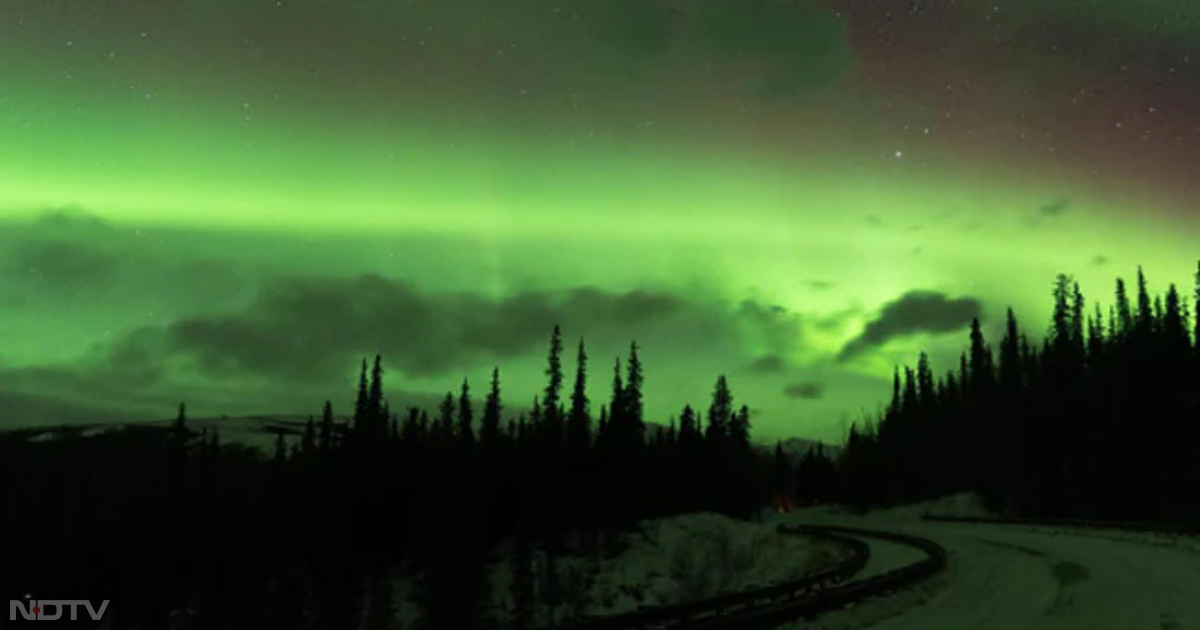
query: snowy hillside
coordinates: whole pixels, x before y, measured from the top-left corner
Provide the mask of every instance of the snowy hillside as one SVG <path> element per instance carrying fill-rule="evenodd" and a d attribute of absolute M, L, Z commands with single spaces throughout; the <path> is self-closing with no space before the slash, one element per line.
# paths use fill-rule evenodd
<path fill-rule="evenodd" d="M 835 457 L 841 452 L 841 447 L 839 446 L 799 437 L 794 437 L 780 441 L 783 451 L 794 460 L 798 460 L 819 444 L 823 447 L 824 452 L 831 457 Z M 758 445 L 758 447 L 769 453 L 773 453 L 776 445 L 775 441 L 763 442 Z"/>
<path fill-rule="evenodd" d="M 270 454 L 278 433 L 283 433 L 289 447 L 298 441 L 310 416 L 297 414 L 268 414 L 263 415 L 240 417 L 213 417 L 187 418 L 188 427 L 196 431 L 217 431 L 223 443 L 238 443 L 257 448 Z M 34 439 L 48 439 L 64 431 L 77 431 L 85 436 L 124 425 L 169 427 L 174 420 L 151 421 L 53 425 L 23 429 L 38 434 Z M 836 457 L 842 447 L 805 438 L 793 437 L 781 441 L 783 451 L 796 461 L 819 443 L 828 455 Z M 773 454 L 777 442 L 773 440 L 755 442 L 755 446 L 764 456 Z M 667 431 L 667 426 L 651 422 L 646 422 L 646 438 L 651 439 L 659 432 Z M 338 416 L 335 421 L 344 425 L 350 423 L 350 418 Z"/>
<path fill-rule="evenodd" d="M 310 416 L 290 415 L 265 415 L 244 417 L 187 418 L 187 427 L 194 431 L 215 431 L 219 433 L 222 442 L 227 444 L 238 443 L 257 448 L 268 454 L 275 443 L 276 433 L 283 432 L 289 445 L 298 440 Z M 87 436 L 125 426 L 170 427 L 175 420 L 152 421 L 125 423 L 112 423 L 38 427 L 24 430 L 35 434 L 33 440 L 51 439 L 59 434 L 77 432 L 81 435 Z M 347 418 L 337 418 L 338 423 L 347 423 Z"/>

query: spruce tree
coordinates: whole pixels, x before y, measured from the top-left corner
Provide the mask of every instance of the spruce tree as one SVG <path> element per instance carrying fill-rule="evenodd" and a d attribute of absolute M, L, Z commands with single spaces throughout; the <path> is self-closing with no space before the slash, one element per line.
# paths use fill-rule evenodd
<path fill-rule="evenodd" d="M 546 436 L 545 423 L 545 414 L 539 396 L 534 395 L 529 414 L 527 428 L 529 431 L 526 436 L 533 439 L 531 441 L 544 441 Z M 545 453 L 544 449 L 539 448 L 537 452 Z M 531 443 L 530 446 L 535 446 Z"/>
<path fill-rule="evenodd" d="M 944 391 L 945 395 L 942 399 L 942 405 L 947 408 L 951 408 L 961 400 L 961 386 L 954 371 L 948 371 L 944 380 Z"/>
<path fill-rule="evenodd" d="M 619 416 L 624 416 L 626 407 L 625 400 L 625 389 L 621 372 L 621 362 L 619 357 L 615 359 L 613 373 L 612 389 L 610 401 L 608 406 L 610 423 Z"/>
<path fill-rule="evenodd" d="M 432 424 L 427 409 L 421 409 L 418 422 L 419 434 L 423 436 L 429 436 L 435 433 L 431 424 Z M 451 400 L 451 410 L 453 404 Z"/>
<path fill-rule="evenodd" d="M 991 351 L 983 336 L 979 319 L 977 317 L 972 319 L 970 334 L 969 367 L 972 388 L 977 395 L 986 396 L 992 392 L 995 377 Z"/>
<path fill-rule="evenodd" d="M 999 386 L 1006 396 L 1013 396 L 1021 389 L 1021 370 L 1020 341 L 1017 321 L 1012 308 L 1008 308 L 1006 314 L 1006 321 L 1005 332 L 1001 342 L 999 373 Z"/>
<path fill-rule="evenodd" d="M 552 444 L 556 445 L 562 443 L 564 432 L 564 420 L 561 416 L 559 411 L 564 378 L 562 367 L 562 343 L 560 326 L 556 325 L 553 329 L 545 374 L 548 378 L 548 382 L 544 392 L 543 405 L 545 438 Z"/>
<path fill-rule="evenodd" d="M 468 381 L 465 377 L 462 382 L 458 404 L 458 422 L 457 439 L 466 444 L 474 443 L 473 412 Z"/>
<path fill-rule="evenodd" d="M 1071 337 L 1073 356 L 1077 362 L 1081 362 L 1084 355 L 1086 341 L 1085 337 L 1084 322 L 1085 301 L 1078 283 L 1073 281 L 1072 286 L 1071 309 Z"/>
<path fill-rule="evenodd" d="M 1199 359 L 1200 357 L 1200 261 L 1197 262 L 1197 270 L 1194 276 L 1193 315 L 1193 349 Z"/>
<path fill-rule="evenodd" d="M 625 395 L 626 393 L 621 372 L 621 364 L 619 356 L 614 363 L 611 397 L 607 407 L 608 413 L 604 427 L 605 445 L 611 447 L 617 446 L 624 443 L 626 432 L 625 428 L 626 408 Z"/>
<path fill-rule="evenodd" d="M 732 445 L 747 452 L 750 446 L 750 414 L 748 406 L 742 405 L 736 413 L 731 415 L 729 430 L 729 437 Z"/>
<path fill-rule="evenodd" d="M 895 423 L 900 413 L 902 406 L 902 389 L 900 373 L 900 369 L 897 365 L 893 370 L 892 389 L 892 394 L 884 415 L 884 421 L 889 424 Z"/>
<path fill-rule="evenodd" d="M 184 436 L 188 433 L 186 407 L 185 403 L 181 402 L 178 407 L 177 417 L 174 422 L 173 429 L 177 435 Z"/>
<path fill-rule="evenodd" d="M 733 405 L 733 396 L 729 389 L 726 377 L 720 374 L 715 384 L 711 402 L 706 416 L 707 424 L 705 432 L 706 441 L 715 445 L 721 443 L 728 434 Z"/>
<path fill-rule="evenodd" d="M 642 364 L 639 356 L 637 342 L 631 342 L 627 367 L 627 374 L 624 393 L 622 400 L 624 408 L 625 420 L 632 435 L 631 439 L 636 439 L 639 445 L 645 432 L 644 417 L 643 388 L 644 381 Z"/>
<path fill-rule="evenodd" d="M 438 416 L 437 436 L 439 441 L 444 444 L 448 443 L 454 438 L 455 432 L 454 428 L 455 412 L 456 407 L 455 398 L 452 392 L 447 392 L 439 405 Z"/>
<path fill-rule="evenodd" d="M 364 418 L 368 426 L 368 433 L 372 439 L 380 439 L 386 436 L 387 418 L 384 409 L 383 389 L 382 381 L 383 375 L 382 360 L 380 355 L 376 353 L 371 373 L 368 396 Z"/>
<path fill-rule="evenodd" d="M 1070 290 L 1071 278 L 1064 274 L 1057 274 L 1053 291 L 1054 302 L 1050 335 L 1052 346 L 1060 357 L 1065 355 L 1072 340 L 1072 316 L 1070 300 Z"/>
<path fill-rule="evenodd" d="M 969 378 L 966 399 L 970 410 L 969 415 L 961 425 L 959 433 L 965 441 L 962 448 L 957 451 L 957 479 L 962 479 L 964 484 L 985 484 L 984 479 L 995 475 L 995 458 L 1001 456 L 997 448 L 1002 439 L 1003 431 L 1000 424 L 1004 418 L 995 409 L 996 379 L 991 351 L 983 335 L 978 317 L 972 319 L 970 330 L 969 365 Z"/>
<path fill-rule="evenodd" d="M 356 433 L 360 434 L 367 430 L 366 424 L 369 424 L 369 391 L 367 365 L 365 357 L 361 363 L 359 380 L 354 409 L 353 422 L 353 428 Z"/>
<path fill-rule="evenodd" d="M 933 372 L 930 363 L 928 354 L 922 351 L 919 355 L 917 374 L 917 389 L 919 404 L 927 408 L 932 409 L 936 407 L 937 399 Z"/>
<path fill-rule="evenodd" d="M 1116 332 L 1120 337 L 1125 338 L 1132 334 L 1134 327 L 1132 310 L 1125 283 L 1123 279 L 1119 278 L 1116 281 L 1115 295 L 1116 311 Z"/>
<path fill-rule="evenodd" d="M 689 446 L 698 442 L 700 436 L 698 423 L 695 412 L 690 405 L 685 405 L 680 415 L 679 422 L 679 443 L 684 446 Z"/>
<path fill-rule="evenodd" d="M 334 424 L 334 416 L 331 402 L 327 399 L 324 403 L 322 413 L 322 421 L 320 430 L 319 443 L 321 450 L 326 451 L 330 450 L 333 446 Z"/>
<path fill-rule="evenodd" d="M 415 444 L 422 437 L 420 417 L 422 411 L 415 407 L 409 407 L 407 417 L 403 425 L 401 433 L 401 441 L 406 444 Z"/>
<path fill-rule="evenodd" d="M 499 367 L 495 367 L 492 372 L 489 391 L 485 401 L 485 405 L 480 428 L 480 443 L 490 448 L 499 443 L 502 408 Z"/>
<path fill-rule="evenodd" d="M 794 488 L 795 482 L 793 466 L 790 458 L 783 449 L 782 441 L 777 441 L 773 454 L 771 469 L 771 485 L 776 498 L 777 507 L 782 508 L 784 504 L 790 504 L 794 499 Z"/>
<path fill-rule="evenodd" d="M 302 453 L 307 455 L 315 452 L 317 447 L 316 442 L 316 429 L 314 419 L 310 416 L 305 426 L 300 448 Z"/>
<path fill-rule="evenodd" d="M 1181 363 L 1187 352 L 1190 343 L 1182 304 L 1176 287 L 1172 282 L 1167 291 L 1162 324 L 1162 331 L 1171 353 L 1171 360 L 1175 362 L 1174 367 L 1182 371 L 1184 367 Z"/>
<path fill-rule="evenodd" d="M 1154 317 L 1151 297 L 1148 292 L 1147 283 L 1142 267 L 1139 265 L 1137 271 L 1137 309 L 1135 319 L 1135 329 L 1143 338 L 1148 337 L 1152 331 L 1154 323 Z"/>
<path fill-rule="evenodd" d="M 597 425 L 597 434 L 596 441 L 598 446 L 605 446 L 610 438 L 607 405 L 602 405 L 600 409 Z"/>
<path fill-rule="evenodd" d="M 587 449 L 591 440 L 591 434 L 589 411 L 589 402 L 586 391 L 586 378 L 587 356 L 583 340 L 581 339 L 578 346 L 577 355 L 577 366 L 572 394 L 568 425 L 568 441 L 573 451 L 578 453 Z"/>
<path fill-rule="evenodd" d="M 1089 368 L 1095 374 L 1104 353 L 1105 347 L 1105 321 L 1099 304 L 1094 304 L 1094 311 L 1088 323 L 1086 351 Z"/>

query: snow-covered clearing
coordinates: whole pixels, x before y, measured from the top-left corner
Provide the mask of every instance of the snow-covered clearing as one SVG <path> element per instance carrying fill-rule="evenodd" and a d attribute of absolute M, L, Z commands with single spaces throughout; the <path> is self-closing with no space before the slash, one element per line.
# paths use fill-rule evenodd
<path fill-rule="evenodd" d="M 840 524 L 904 532 L 929 538 L 943 545 L 949 553 L 947 572 L 908 590 L 832 613 L 806 623 L 785 625 L 780 630 L 1013 630 L 1125 630 L 1129 628 L 1184 630 L 1200 626 L 1200 539 L 1165 535 L 1048 527 L 924 522 L 919 517 L 926 513 L 962 516 L 987 516 L 973 496 L 961 495 L 854 517 L 831 509 L 810 510 L 788 515 L 786 520 L 819 524 Z"/>
<path fill-rule="evenodd" d="M 554 607 L 539 605 L 537 623 L 543 626 L 582 616 L 606 616 L 634 611 L 640 606 L 666 605 L 701 599 L 726 592 L 746 590 L 799 577 L 840 561 L 842 550 L 832 543 L 776 533 L 774 522 L 748 523 L 709 513 L 699 513 L 643 522 L 640 532 L 627 536 L 618 556 L 599 560 L 570 554 L 555 561 L 556 577 L 553 581 L 567 602 Z M 491 566 L 492 612 L 502 622 L 512 617 L 510 550 L 505 546 L 497 551 L 498 562 Z M 416 619 L 417 609 L 412 599 L 417 578 L 408 577 L 397 584 L 401 626 L 407 628 Z M 535 576 L 545 564 L 544 552 L 535 553 Z M 543 591 L 549 582 L 545 578 L 535 579 L 535 587 Z"/>

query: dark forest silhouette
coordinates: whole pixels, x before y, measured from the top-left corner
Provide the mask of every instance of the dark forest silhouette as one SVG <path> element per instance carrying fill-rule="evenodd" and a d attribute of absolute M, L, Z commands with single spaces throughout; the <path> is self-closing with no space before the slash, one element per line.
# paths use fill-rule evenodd
<path fill-rule="evenodd" d="M 936 380 L 925 353 L 915 367 L 896 372 L 890 406 L 876 424 L 852 427 L 841 463 L 843 499 L 862 508 L 907 502 L 965 490 L 978 490 L 996 511 L 1016 516 L 1200 521 L 1200 318 L 1194 318 L 1174 284 L 1162 295 L 1151 295 L 1140 266 L 1132 297 L 1123 280 L 1117 279 L 1114 304 L 1104 312 L 1097 303 L 1089 308 L 1079 287 L 1068 275 L 1058 275 L 1051 291 L 1054 304 L 1051 326 L 1039 347 L 1021 329 L 1011 308 L 998 348 L 986 343 L 978 320 L 972 321 L 968 348 L 957 369 Z M 1200 315 L 1200 270 L 1198 266 L 1192 311 Z"/>
<path fill-rule="evenodd" d="M 499 368 L 494 371 L 480 410 L 466 380 L 432 412 L 415 408 L 393 415 L 383 395 L 383 357 L 363 362 L 351 422 L 338 422 L 330 402 L 291 444 L 280 431 L 272 456 L 246 446 L 222 444 L 216 432 L 190 430 L 183 404 L 171 428 L 128 427 L 88 437 L 67 431 L 51 441 L 32 441 L 19 432 L 6 434 L 0 444 L 5 560 L 0 582 L 10 597 L 110 599 L 107 616 L 126 628 L 325 628 L 393 628 L 391 580 L 402 565 L 419 574 L 420 627 L 468 629 L 495 626 L 486 613 L 490 592 L 486 568 L 501 540 L 512 540 L 515 610 L 505 626 L 519 629 L 563 621 L 536 618 L 537 606 L 565 596 L 555 592 L 554 558 L 566 553 L 610 556 L 619 551 L 619 534 L 633 530 L 640 519 L 706 510 L 749 519 L 767 501 L 767 464 L 751 446 L 748 407 L 737 408 L 725 377 L 719 377 L 704 415 L 687 406 L 668 429 L 647 437 L 643 414 L 643 368 L 636 343 L 613 367 L 611 396 L 594 421 L 587 395 L 588 363 L 583 341 L 578 346 L 573 387 L 566 393 L 562 338 L 557 326 L 552 333 L 544 390 L 533 399 L 531 412 L 506 417 Z M 534 576 L 535 549 L 548 555 Z"/>
<path fill-rule="evenodd" d="M 1133 297 L 1118 279 L 1115 304 L 1106 312 L 1088 307 L 1076 282 L 1061 274 L 1053 285 L 1053 323 L 1040 346 L 1020 329 L 1011 308 L 999 346 L 989 346 L 976 319 L 958 369 L 936 379 L 927 355 L 895 374 L 891 403 L 878 421 L 852 428 L 837 463 L 818 447 L 794 463 L 781 447 L 764 457 L 750 442 L 750 410 L 736 406 L 725 376 L 718 377 L 707 412 L 685 407 L 665 430 L 648 434 L 642 406 L 644 375 L 636 344 L 612 366 L 609 398 L 594 416 L 586 385 L 592 372 L 581 340 L 570 390 L 560 330 L 552 332 L 544 385 L 528 413 L 507 414 L 499 369 L 494 370 L 480 409 L 466 379 L 435 408 L 392 413 L 383 393 L 384 360 L 363 361 L 351 421 L 339 422 L 329 401 L 293 443 L 279 433 L 273 454 L 222 442 L 216 432 L 191 430 L 183 404 L 171 428 L 127 427 L 89 436 L 67 430 L 44 442 L 18 431 L 0 435 L 3 560 L 0 585 L 10 597 L 110 599 L 107 617 L 128 628 L 393 629 L 393 579 L 402 568 L 419 576 L 420 628 L 532 628 L 568 620 L 545 618 L 539 606 L 572 596 L 556 587 L 555 560 L 567 554 L 611 558 L 639 520 L 705 510 L 753 519 L 764 506 L 840 502 L 863 508 L 913 501 L 960 491 L 979 491 L 995 509 L 1014 515 L 1200 520 L 1200 330 L 1174 285 L 1162 296 L 1151 296 L 1140 268 Z M 490 617 L 487 567 L 502 540 L 511 543 L 513 611 L 501 622 Z M 1200 269 L 1192 309 L 1200 314 Z"/>

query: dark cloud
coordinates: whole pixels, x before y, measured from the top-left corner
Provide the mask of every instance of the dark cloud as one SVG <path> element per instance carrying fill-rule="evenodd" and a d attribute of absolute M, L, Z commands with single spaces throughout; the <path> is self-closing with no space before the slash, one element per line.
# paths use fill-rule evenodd
<path fill-rule="evenodd" d="M 1039 214 L 1043 216 L 1051 217 L 1063 215 L 1070 206 L 1070 201 L 1064 199 L 1060 199 L 1044 204 L 1039 207 Z"/>
<path fill-rule="evenodd" d="M 730 353 L 734 361 L 747 346 L 765 349 L 755 364 L 760 370 L 782 369 L 782 358 L 800 342 L 799 315 L 777 306 L 749 300 L 731 303 L 652 290 L 613 292 L 587 287 L 561 291 L 529 291 L 498 299 L 470 292 L 429 292 L 402 281 L 368 275 L 357 277 L 288 277 L 267 281 L 250 306 L 179 319 L 167 325 L 138 327 L 92 348 L 81 361 L 60 365 L 0 368 L 0 381 L 8 391 L 75 400 L 87 410 L 105 404 L 162 417 L 182 399 L 215 413 L 279 412 L 281 405 L 290 409 L 318 408 L 323 399 L 340 400 L 348 393 L 347 373 L 364 354 L 383 353 L 394 379 L 387 395 L 399 405 L 423 394 L 405 387 L 405 378 L 459 376 L 465 369 L 543 354 L 550 329 L 560 323 L 568 335 L 584 334 L 590 347 L 623 347 L 631 338 L 653 340 L 657 347 L 683 347 L 702 338 L 705 352 Z"/>
<path fill-rule="evenodd" d="M 204 371 L 214 373 L 252 372 L 274 374 L 293 379 L 320 377 L 345 368 L 352 355 L 379 350 L 405 373 L 413 376 L 438 374 L 467 365 L 481 356 L 501 358 L 518 355 L 543 343 L 554 323 L 582 331 L 599 326 L 621 327 L 670 315 L 684 304 L 674 296 L 637 291 L 613 295 L 590 287 L 563 294 L 528 292 L 497 301 L 472 293 L 428 294 L 405 282 L 369 275 L 351 279 L 292 279 L 271 283 L 247 312 L 233 316 L 183 319 L 166 329 L 172 349 L 195 357 Z"/>
<path fill-rule="evenodd" d="M 1027 217 L 1025 221 L 1028 227 L 1033 228 L 1037 227 L 1043 222 L 1050 219 L 1064 215 L 1070 207 L 1071 201 L 1064 199 L 1057 199 L 1043 204 L 1038 208 L 1037 213 L 1032 216 Z"/>
<path fill-rule="evenodd" d="M 60 235 L 70 236 L 84 234 L 96 235 L 97 233 L 115 230 L 115 226 L 106 220 L 82 208 L 74 206 L 52 208 L 38 213 L 32 224 L 38 230 L 51 231 Z"/>
<path fill-rule="evenodd" d="M 784 390 L 784 395 L 791 398 L 810 400 L 820 399 L 824 395 L 825 387 L 823 384 L 815 382 L 802 382 L 788 385 Z"/>
<path fill-rule="evenodd" d="M 222 300 L 245 298 L 255 278 L 238 258 L 223 260 L 216 258 L 230 249 L 262 252 L 279 250 L 269 245 L 255 249 L 227 239 L 218 243 L 207 242 L 201 233 L 142 230 L 109 222 L 79 208 L 47 210 L 30 220 L 0 220 L 0 280 L 7 286 L 9 299 L 27 307 L 54 308 L 82 297 L 104 300 L 96 306 L 105 310 L 152 310 L 209 307 Z M 277 262 L 259 254 L 258 268 Z"/>
<path fill-rule="evenodd" d="M 120 272 L 121 262 L 116 254 L 105 249 L 63 240 L 43 240 L 18 243 L 6 262 L 7 274 L 25 280 L 45 290 L 74 290 L 88 287 L 97 288 L 112 281 Z"/>
<path fill-rule="evenodd" d="M 0 277 L 6 282 L 8 295 L 28 305 L 56 295 L 78 297 L 81 291 L 95 293 L 104 291 L 121 275 L 124 265 L 118 239 L 121 231 L 112 224 L 78 207 L 46 209 L 30 219 L 12 219 L 0 221 Z"/>
<path fill-rule="evenodd" d="M 649 326 L 660 326 L 656 339 L 685 327 L 688 339 L 703 334 L 712 345 L 749 335 L 754 344 L 784 354 L 799 343 L 799 316 L 782 308 L 747 300 L 732 306 L 693 301 L 670 293 L 641 290 L 616 293 L 588 287 L 559 292 L 529 291 L 498 300 L 474 293 L 429 293 L 403 281 L 368 275 L 355 278 L 290 278 L 269 282 L 249 308 L 225 315 L 186 317 L 161 328 L 144 328 L 96 351 L 93 362 L 126 381 L 151 382 L 166 369 L 162 357 L 169 357 L 174 369 L 188 369 L 211 378 L 228 378 L 248 374 L 294 383 L 318 382 L 339 376 L 363 354 L 383 353 L 398 371 L 413 377 L 445 375 L 485 359 L 504 359 L 540 349 L 555 323 L 588 336 L 589 341 L 610 336 L 615 344 Z"/>
<path fill-rule="evenodd" d="M 786 355 L 800 346 L 803 333 L 803 323 L 800 315 L 781 306 L 748 299 L 740 302 L 733 313 L 733 319 L 729 324 L 742 323 L 749 325 L 753 336 L 751 342 L 761 347 L 770 348 L 772 352 Z"/>
<path fill-rule="evenodd" d="M 105 424 L 156 419 L 154 414 L 140 414 L 127 407 L 115 408 L 101 405 L 70 401 L 55 397 L 0 391 L 0 418 L 4 418 L 4 428 L 70 425 Z"/>
<path fill-rule="evenodd" d="M 155 381 L 153 388 L 122 380 L 122 374 L 108 371 L 114 367 L 127 373 L 132 366 L 120 363 L 118 357 L 107 357 L 103 360 L 67 367 L 0 369 L 0 380 L 7 389 L 0 392 L 0 428 L 126 423 L 173 418 L 179 402 L 187 402 L 190 417 L 230 415 L 296 413 L 312 414 L 318 411 L 325 400 L 334 401 L 335 414 L 349 412 L 344 402 L 352 392 L 352 387 L 339 379 L 308 385 L 301 389 L 291 382 L 264 380 L 255 383 L 251 393 L 225 382 L 203 384 L 167 378 L 160 368 L 154 368 Z M 410 406 L 434 409 L 442 395 L 387 387 L 386 394 L 391 407 L 399 411 Z M 520 404 L 506 404 L 513 413 L 523 409 Z"/>
<path fill-rule="evenodd" d="M 952 299 L 941 293 L 931 291 L 915 290 L 907 293 L 884 306 L 877 317 L 868 323 L 860 335 L 848 343 L 839 354 L 839 361 L 848 360 L 884 344 L 894 338 L 920 333 L 943 333 L 957 331 L 969 324 L 973 317 L 982 317 L 982 305 L 978 299 L 970 297 Z"/>
<path fill-rule="evenodd" d="M 759 374 L 778 373 L 783 371 L 787 365 L 781 356 L 774 354 L 769 354 L 758 357 L 749 364 L 748 369 L 751 373 Z"/>

